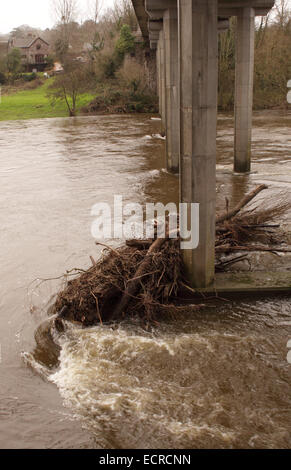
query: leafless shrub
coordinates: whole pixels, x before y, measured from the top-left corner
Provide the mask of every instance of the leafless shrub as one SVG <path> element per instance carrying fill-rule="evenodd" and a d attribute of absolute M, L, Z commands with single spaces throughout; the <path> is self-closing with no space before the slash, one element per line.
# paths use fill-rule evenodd
<path fill-rule="evenodd" d="M 140 64 L 133 58 L 129 57 L 126 57 L 123 64 L 121 68 L 118 72 L 117 77 L 121 80 L 128 86 L 132 89 L 133 92 L 140 91 L 144 91 L 147 86 L 144 67 Z"/>

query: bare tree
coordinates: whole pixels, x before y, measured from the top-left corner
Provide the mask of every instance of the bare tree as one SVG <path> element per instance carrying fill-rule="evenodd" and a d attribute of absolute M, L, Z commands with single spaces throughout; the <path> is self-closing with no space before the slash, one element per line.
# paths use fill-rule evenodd
<path fill-rule="evenodd" d="M 70 117 L 74 117 L 77 112 L 78 102 L 81 95 L 89 89 L 89 85 L 86 73 L 86 71 L 81 68 L 75 63 L 70 63 L 72 64 L 67 65 L 67 69 L 66 73 L 59 75 L 48 88 L 48 92 L 47 96 L 51 101 L 53 106 L 58 100 L 66 104 Z"/>
<path fill-rule="evenodd" d="M 64 25 L 68 25 L 71 22 L 76 19 L 77 14 L 78 10 L 78 0 L 52 0 L 56 21 L 60 24 Z"/>
<path fill-rule="evenodd" d="M 130 26 L 131 30 L 136 30 L 137 28 L 137 21 L 136 17 L 131 0 L 115 0 L 114 2 L 114 6 L 111 13 L 114 21 L 119 28 L 124 24 L 128 24 Z"/>
<path fill-rule="evenodd" d="M 58 37 L 55 42 L 55 48 L 58 56 L 61 58 L 62 62 L 65 60 L 67 55 L 69 51 L 71 34 L 72 30 L 73 21 L 76 19 L 78 11 L 78 0 L 51 0 L 54 16 L 58 26 Z"/>
<path fill-rule="evenodd" d="M 88 16 L 90 20 L 94 22 L 95 25 L 97 25 L 100 15 L 101 10 L 103 5 L 103 0 L 87 0 L 87 4 Z"/>
<path fill-rule="evenodd" d="M 257 50 L 263 43 L 265 39 L 266 34 L 269 24 L 270 16 L 270 12 L 264 17 L 262 16 L 259 23 L 257 24 L 255 40 L 255 46 Z"/>
<path fill-rule="evenodd" d="M 275 21 L 282 29 L 289 23 L 291 15 L 290 14 L 290 10 L 289 1 L 287 0 L 277 0 L 274 7 L 276 13 L 275 20 Z"/>
<path fill-rule="evenodd" d="M 91 32 L 92 31 L 90 40 L 93 50 L 93 52 L 99 49 L 98 45 L 99 46 L 101 42 L 100 35 L 98 29 L 98 24 L 101 11 L 103 3 L 103 0 L 87 0 L 87 11 L 88 19 L 92 26 Z"/>

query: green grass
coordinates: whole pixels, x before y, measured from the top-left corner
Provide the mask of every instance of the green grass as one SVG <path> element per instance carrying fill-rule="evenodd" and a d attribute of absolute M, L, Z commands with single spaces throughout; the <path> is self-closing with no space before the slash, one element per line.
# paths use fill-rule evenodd
<path fill-rule="evenodd" d="M 58 102 L 53 105 L 47 96 L 47 88 L 53 79 L 48 79 L 45 84 L 33 90 L 20 91 L 10 95 L 4 95 L 1 100 L 0 107 L 0 121 L 10 120 L 27 119 L 49 118 L 58 117 L 64 117 L 68 116 L 68 110 L 66 104 L 63 102 Z M 78 109 L 87 104 L 95 97 L 90 94 L 82 94 L 78 101 Z"/>

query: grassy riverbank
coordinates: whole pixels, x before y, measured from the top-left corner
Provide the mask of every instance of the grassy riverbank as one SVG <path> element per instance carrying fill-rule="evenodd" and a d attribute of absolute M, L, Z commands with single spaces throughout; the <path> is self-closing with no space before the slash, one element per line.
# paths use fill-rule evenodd
<path fill-rule="evenodd" d="M 53 105 L 47 96 L 48 87 L 52 80 L 48 80 L 42 85 L 35 89 L 25 90 L 16 92 L 9 94 L 2 94 L 0 105 L 0 121 L 10 120 L 59 117 L 64 117 L 68 116 L 68 112 L 66 104 L 63 102 L 58 102 Z M 78 109 L 82 108 L 92 100 L 94 96 L 88 93 L 81 96 L 78 102 Z"/>

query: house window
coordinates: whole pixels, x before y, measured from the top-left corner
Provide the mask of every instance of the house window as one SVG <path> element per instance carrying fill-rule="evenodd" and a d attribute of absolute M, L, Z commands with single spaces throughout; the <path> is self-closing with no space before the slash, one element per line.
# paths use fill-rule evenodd
<path fill-rule="evenodd" d="M 41 44 L 37 44 L 37 50 L 40 50 L 41 48 Z"/>
<path fill-rule="evenodd" d="M 35 62 L 36 64 L 40 64 L 44 63 L 44 56 L 43 54 L 39 54 L 35 56 Z"/>

